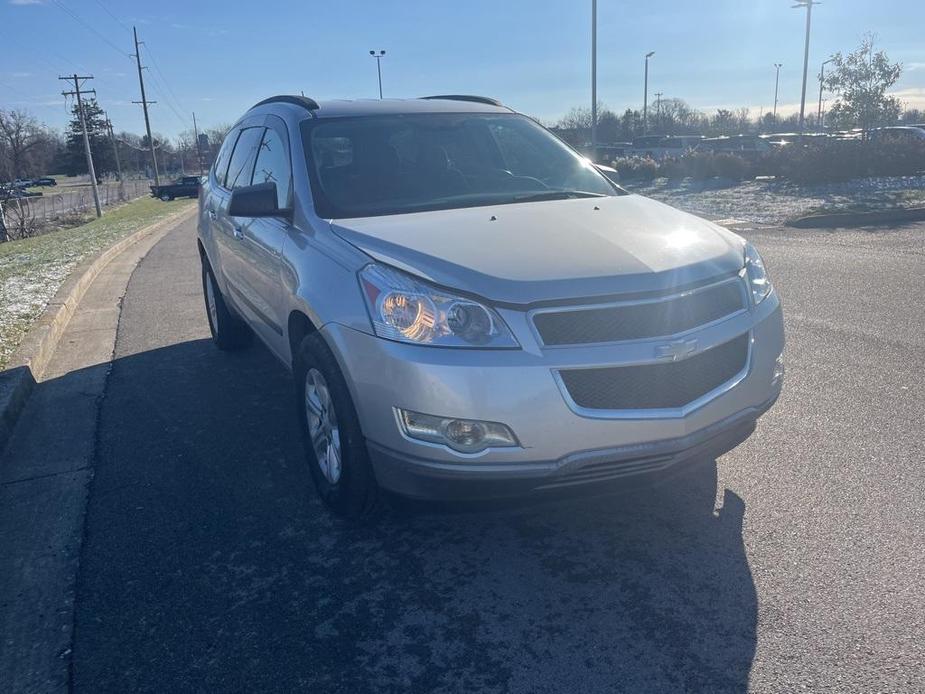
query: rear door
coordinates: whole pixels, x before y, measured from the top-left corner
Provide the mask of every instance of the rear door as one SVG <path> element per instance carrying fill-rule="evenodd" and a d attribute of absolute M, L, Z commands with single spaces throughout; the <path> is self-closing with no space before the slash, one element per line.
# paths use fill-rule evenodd
<path fill-rule="evenodd" d="M 228 251 L 224 248 L 223 237 L 219 227 L 219 221 L 218 214 L 226 199 L 225 179 L 227 172 L 229 161 L 240 131 L 236 128 L 227 133 L 209 173 L 207 190 L 201 201 L 200 210 L 200 227 L 203 231 L 202 235 L 206 243 L 209 259 L 219 285 L 224 291 L 225 283 L 222 258 L 222 253 Z"/>
<path fill-rule="evenodd" d="M 263 135 L 263 115 L 255 119 L 250 119 L 241 125 L 234 147 L 230 156 L 226 174 L 212 201 L 213 221 L 216 244 L 218 248 L 222 277 L 221 283 L 225 296 L 244 317 L 255 318 L 242 300 L 244 296 L 244 260 L 242 256 L 242 244 L 244 227 L 250 220 L 230 217 L 227 212 L 233 188 L 250 185 L 257 150 Z"/>
<path fill-rule="evenodd" d="M 233 218 L 241 227 L 240 253 L 242 260 L 241 290 L 248 309 L 260 322 L 254 325 L 267 343 L 280 354 L 286 354 L 283 342 L 283 328 L 286 318 L 281 300 L 281 252 L 284 242 L 293 229 L 286 215 L 253 219 Z M 262 137 L 257 150 L 251 183 L 255 184 L 271 182 L 276 185 L 278 208 L 288 210 L 292 208 L 292 176 L 288 132 L 285 124 L 279 117 L 268 115 Z"/>

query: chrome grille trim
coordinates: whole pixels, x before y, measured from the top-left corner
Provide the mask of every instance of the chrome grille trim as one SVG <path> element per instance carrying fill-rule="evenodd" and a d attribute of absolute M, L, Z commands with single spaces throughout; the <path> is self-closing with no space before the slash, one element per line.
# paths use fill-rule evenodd
<path fill-rule="evenodd" d="M 527 312 L 528 323 L 538 344 L 544 349 L 569 349 L 577 347 L 591 347 L 612 344 L 620 344 L 649 341 L 654 339 L 677 338 L 719 323 L 749 310 L 747 290 L 740 274 L 683 291 L 649 298 L 612 301 L 601 303 L 588 303 L 537 308 Z M 584 341 L 547 343 L 540 328 L 537 324 L 537 317 L 552 314 L 561 314 L 587 312 L 597 312 L 611 308 L 631 307 L 664 304 L 675 302 L 726 286 L 734 286 L 739 295 L 739 308 L 716 318 L 675 332 L 667 332 L 623 339 L 621 338 L 595 342 Z"/>

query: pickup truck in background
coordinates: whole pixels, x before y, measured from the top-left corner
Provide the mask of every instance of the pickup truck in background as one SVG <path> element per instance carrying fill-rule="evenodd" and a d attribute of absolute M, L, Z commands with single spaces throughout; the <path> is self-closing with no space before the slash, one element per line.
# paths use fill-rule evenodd
<path fill-rule="evenodd" d="M 201 177 L 197 176 L 183 176 L 169 184 L 157 186 L 151 186 L 151 195 L 164 201 L 170 201 L 178 197 L 184 197 L 197 198 L 199 194 L 199 190 L 201 182 Z"/>

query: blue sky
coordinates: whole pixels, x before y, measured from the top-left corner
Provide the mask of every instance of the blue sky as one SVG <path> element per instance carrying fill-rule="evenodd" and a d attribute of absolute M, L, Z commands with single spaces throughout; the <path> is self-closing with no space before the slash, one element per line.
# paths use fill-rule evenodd
<path fill-rule="evenodd" d="M 317 98 L 377 96 L 376 70 L 368 49 L 384 49 L 383 78 L 385 96 L 415 96 L 433 93 L 476 93 L 496 96 L 519 110 L 549 121 L 590 100 L 590 0 L 453 0 L 258 2 L 95 0 L 0 0 L 0 108 L 26 108 L 53 127 L 62 127 L 67 118 L 58 75 L 77 71 L 96 75 L 92 84 L 117 130 L 143 131 L 137 79 L 133 60 L 130 27 L 137 24 L 147 64 L 148 97 L 160 102 L 152 108 L 153 130 L 172 136 L 191 125 L 189 112 L 195 111 L 201 127 L 232 121 L 257 100 L 276 93 L 304 93 Z M 696 108 L 739 107 L 770 110 L 773 100 L 774 62 L 782 62 L 779 112 L 795 110 L 799 105 L 805 11 L 792 9 L 789 0 L 652 0 L 634 3 L 598 0 L 598 98 L 613 109 L 642 106 L 643 54 L 657 51 L 650 64 L 650 91 L 684 99 Z M 879 47 L 907 67 L 895 90 L 910 106 L 925 107 L 925 4 L 919 0 L 828 0 L 814 9 L 810 67 L 811 80 L 822 60 L 836 50 L 851 50 L 865 31 L 875 31 Z M 810 81 L 808 101 L 815 103 L 818 86 Z"/>

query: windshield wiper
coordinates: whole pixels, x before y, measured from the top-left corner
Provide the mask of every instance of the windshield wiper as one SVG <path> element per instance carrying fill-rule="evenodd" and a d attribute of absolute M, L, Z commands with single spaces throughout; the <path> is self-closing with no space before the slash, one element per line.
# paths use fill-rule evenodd
<path fill-rule="evenodd" d="M 537 193 L 523 195 L 514 197 L 514 202 L 526 202 L 550 200 L 559 200 L 579 198 L 600 197 L 606 197 L 603 194 L 585 191 L 571 190 L 551 190 Z"/>

